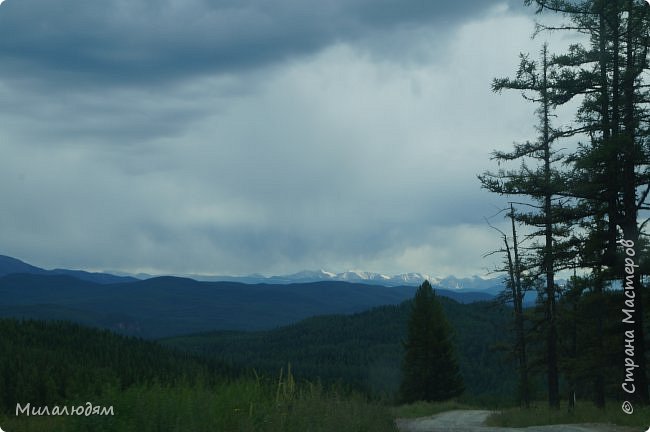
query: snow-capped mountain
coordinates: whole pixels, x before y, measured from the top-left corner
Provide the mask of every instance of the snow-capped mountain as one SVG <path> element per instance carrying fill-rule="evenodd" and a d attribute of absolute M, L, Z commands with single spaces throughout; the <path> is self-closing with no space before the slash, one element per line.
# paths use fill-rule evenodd
<path fill-rule="evenodd" d="M 203 276 L 191 275 L 191 277 L 198 280 L 223 281 L 234 281 L 248 283 L 285 284 L 296 283 L 305 283 L 323 281 L 340 281 L 388 286 L 416 286 L 428 279 L 433 285 L 452 290 L 477 291 L 485 291 L 493 294 L 503 290 L 502 278 L 495 278 L 487 279 L 476 276 L 465 278 L 458 278 L 454 276 L 439 278 L 423 273 L 406 273 L 389 276 L 379 273 L 356 270 L 351 270 L 339 273 L 330 272 L 322 269 L 314 271 L 302 271 L 288 275 L 265 277 L 261 275 L 239 276 Z"/>
<path fill-rule="evenodd" d="M 352 282 L 384 282 L 390 280 L 390 277 L 377 273 L 368 272 L 357 270 L 352 270 L 337 274 L 333 279 Z"/>
<path fill-rule="evenodd" d="M 503 277 L 488 279 L 477 276 L 466 278 L 459 278 L 452 276 L 438 278 L 422 273 L 406 273 L 390 276 L 384 274 L 357 270 L 351 270 L 340 273 L 335 273 L 321 269 L 314 271 L 302 271 L 287 275 L 269 277 L 259 274 L 254 274 L 246 276 L 222 276 L 210 275 L 178 274 L 173 276 L 189 277 L 198 281 L 222 281 L 239 282 L 249 284 L 282 284 L 305 283 L 324 281 L 340 281 L 376 285 L 382 285 L 387 287 L 420 285 L 424 280 L 429 280 L 433 286 L 449 290 L 476 291 L 492 294 L 496 294 L 503 290 Z M 144 274 L 132 275 L 128 274 L 90 273 L 83 271 L 68 270 L 62 269 L 46 270 L 33 266 L 11 257 L 0 255 L 0 276 L 15 273 L 58 274 L 70 275 L 79 279 L 100 283 L 132 282 L 141 279 L 153 278 L 153 275 Z"/>
<path fill-rule="evenodd" d="M 416 273 L 412 272 L 410 273 L 405 273 L 392 276 L 390 280 L 394 283 L 402 285 L 420 285 L 424 280 L 428 280 L 435 285 L 439 283 L 439 279 L 426 274 L 420 273 Z"/>
<path fill-rule="evenodd" d="M 499 277 L 487 279 L 482 278 L 478 276 L 474 276 L 466 278 L 457 278 L 453 276 L 449 276 L 437 281 L 437 284 L 443 287 L 451 289 L 478 291 L 491 290 L 497 285 L 500 291 L 503 287 L 503 277 Z"/>

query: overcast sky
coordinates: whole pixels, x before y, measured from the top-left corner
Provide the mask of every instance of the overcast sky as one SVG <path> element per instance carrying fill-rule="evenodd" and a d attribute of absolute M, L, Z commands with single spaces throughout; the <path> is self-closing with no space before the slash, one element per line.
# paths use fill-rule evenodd
<path fill-rule="evenodd" d="M 498 236 L 483 221 L 508 200 L 482 191 L 475 175 L 497 166 L 488 159 L 492 149 L 510 149 L 512 142 L 535 138 L 533 107 L 516 93 L 497 95 L 490 92 L 491 79 L 515 74 L 519 52 L 538 52 L 544 38 L 531 39 L 535 10 L 522 7 L 523 1 L 381 0 L 8 0 L 0 8 L 0 252 L 40 266 L 164 274 L 282 274 L 307 269 L 345 270 L 360 269 L 390 274 L 415 271 L 439 276 L 484 274 L 495 262 L 481 256 L 500 245 Z M 554 44 L 567 43 L 556 35 Z"/>

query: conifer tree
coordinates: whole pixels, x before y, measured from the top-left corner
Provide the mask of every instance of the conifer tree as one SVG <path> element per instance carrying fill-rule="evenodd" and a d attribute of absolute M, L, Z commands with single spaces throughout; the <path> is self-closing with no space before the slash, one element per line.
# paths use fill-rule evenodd
<path fill-rule="evenodd" d="M 441 401 L 450 399 L 461 394 L 464 388 L 455 352 L 451 338 L 451 330 L 437 297 L 429 282 L 425 281 L 418 289 L 413 300 L 412 309 L 408 326 L 408 335 L 405 344 L 405 355 L 403 363 L 403 378 L 400 391 L 402 400 L 407 403 L 419 400 L 434 401 Z"/>
<path fill-rule="evenodd" d="M 527 197 L 533 201 L 527 205 L 533 209 L 529 212 L 513 214 L 513 218 L 534 229 L 532 236 L 541 239 L 534 247 L 539 255 L 536 261 L 537 275 L 544 283 L 544 288 L 539 293 L 539 299 L 543 302 L 547 378 L 549 406 L 559 409 L 559 378 L 557 346 L 558 342 L 556 301 L 559 294 L 555 281 L 555 272 L 570 265 L 573 249 L 573 242 L 570 229 L 575 216 L 571 201 L 561 195 L 567 175 L 558 168 L 565 156 L 553 148 L 555 141 L 564 135 L 563 131 L 551 127 L 552 108 L 556 105 L 554 86 L 556 75 L 554 66 L 549 60 L 547 45 L 543 46 L 540 63 L 531 60 L 523 54 L 516 79 L 494 79 L 493 90 L 513 89 L 522 91 L 525 98 L 538 104 L 539 126 L 540 136 L 536 141 L 517 144 L 512 152 L 494 152 L 493 158 L 500 162 L 521 161 L 521 167 L 516 170 L 500 170 L 496 173 L 487 172 L 479 176 L 482 186 L 489 191 L 503 195 Z M 533 166 L 528 165 L 529 161 L 533 162 Z"/>
<path fill-rule="evenodd" d="M 592 380 L 595 405 L 604 407 L 608 360 L 611 349 L 604 341 L 612 314 L 607 308 L 607 287 L 611 280 L 625 280 L 618 240 L 624 239 L 634 246 L 628 251 L 643 262 L 644 212 L 650 210 L 650 97 L 648 81 L 650 38 L 650 10 L 645 3 L 631 0 L 525 0 L 524 4 L 537 6 L 537 12 L 556 12 L 567 18 L 568 23 L 537 24 L 537 32 L 562 30 L 586 36 L 585 42 L 572 45 L 561 55 L 547 56 L 544 51 L 541 69 L 524 57 L 516 80 L 495 80 L 494 90 L 517 89 L 532 92 L 540 106 L 541 148 L 544 152 L 543 169 L 534 172 L 524 163 L 519 171 L 500 171 L 495 174 L 487 173 L 480 177 L 484 187 L 499 194 L 532 196 L 540 203 L 538 217 L 528 218 L 539 229 L 544 221 L 544 229 L 537 232 L 546 239 L 541 250 L 546 287 L 544 291 L 549 330 L 555 327 L 555 294 L 563 294 L 563 312 L 570 330 L 580 316 L 589 317 L 589 325 L 576 327 L 587 332 L 576 338 L 565 337 L 565 374 L 574 390 L 578 379 Z M 629 280 L 635 307 L 628 329 L 634 333 L 635 345 L 633 355 L 636 399 L 650 404 L 646 359 L 647 346 L 645 328 L 643 271 L 639 269 Z M 577 253 L 576 267 L 587 270 L 589 276 L 580 281 L 580 286 L 567 286 L 562 293 L 557 291 L 548 272 L 563 267 L 560 263 L 574 258 Z M 547 121 L 548 109 L 573 100 L 579 103 L 573 124 L 560 130 L 553 129 Z M 559 359 L 561 353 L 552 354 L 553 332 L 549 332 L 547 338 L 549 403 L 557 407 L 557 367 L 552 371 L 552 358 Z M 561 161 L 549 147 L 557 138 L 578 138 L 578 148 Z M 533 145 L 517 145 L 513 153 L 495 153 L 495 159 L 502 161 L 522 160 Z M 581 358 L 580 344 L 587 342 L 591 361 L 588 366 Z M 569 249 L 563 249 L 557 240 L 563 231 L 570 236 Z M 529 192 L 537 187 L 549 194 L 542 200 Z M 552 174 L 559 161 L 566 167 L 559 175 Z M 564 220 L 568 225 L 552 225 Z M 581 364 L 587 368 L 576 368 L 572 364 Z M 527 222 L 524 214 L 518 221 Z M 547 65 L 551 66 L 548 75 L 545 70 Z M 534 176 L 543 171 L 546 176 Z"/>
<path fill-rule="evenodd" d="M 573 130 L 587 134 L 590 140 L 572 159 L 577 177 L 569 183 L 565 193 L 581 200 L 582 207 L 593 209 L 592 225 L 604 225 L 605 231 L 599 235 L 605 248 L 599 259 L 588 265 L 596 274 L 597 293 L 602 292 L 603 279 L 624 279 L 623 266 L 617 255 L 617 240 L 622 238 L 632 243 L 636 257 L 640 255 L 639 242 L 644 233 L 639 223 L 640 213 L 650 209 L 647 201 L 650 191 L 650 98 L 648 92 L 648 52 L 650 48 L 650 15 L 646 3 L 629 0 L 526 0 L 528 4 L 535 4 L 540 12 L 546 10 L 562 13 L 572 21 L 567 25 L 539 28 L 582 32 L 589 37 L 589 44 L 575 44 L 567 54 L 555 58 L 562 67 L 560 74 L 562 97 L 566 101 L 579 95 L 581 104 L 576 117 L 578 126 Z M 638 366 L 634 371 L 637 398 L 644 403 L 650 403 L 647 373 L 644 316 L 644 291 L 640 273 L 635 273 L 631 281 L 635 303 L 631 329 L 635 335 L 634 361 Z M 600 389 L 597 404 L 604 404 L 602 385 Z"/>

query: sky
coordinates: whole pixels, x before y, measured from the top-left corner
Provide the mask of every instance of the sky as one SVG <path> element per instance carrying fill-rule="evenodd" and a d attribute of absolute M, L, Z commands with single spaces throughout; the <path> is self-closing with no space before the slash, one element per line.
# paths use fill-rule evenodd
<path fill-rule="evenodd" d="M 494 77 L 514 76 L 520 52 L 538 53 L 543 42 L 550 39 L 551 48 L 572 42 L 563 35 L 531 37 L 537 15 L 521 1 L 476 0 L 464 2 L 433 0 L 228 0 L 5 0 L 0 9 L 0 253 L 46 268 L 66 268 L 159 274 L 276 275 L 318 268 L 336 272 L 359 269 L 389 274 L 421 272 L 437 276 L 485 275 L 501 258 L 482 256 L 501 245 L 498 234 L 484 221 L 506 205 L 507 199 L 482 191 L 476 175 L 497 168 L 489 155 L 494 149 L 509 150 L 514 142 L 536 138 L 534 107 L 515 92 L 494 94 L 489 87 Z"/>

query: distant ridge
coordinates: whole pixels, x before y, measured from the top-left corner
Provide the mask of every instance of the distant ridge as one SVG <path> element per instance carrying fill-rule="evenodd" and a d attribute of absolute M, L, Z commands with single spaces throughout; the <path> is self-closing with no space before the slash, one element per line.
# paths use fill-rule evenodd
<path fill-rule="evenodd" d="M 170 277 L 183 277 L 205 282 L 237 282 L 247 284 L 265 284 L 284 285 L 289 284 L 334 281 L 391 287 L 406 286 L 418 286 L 427 279 L 435 286 L 446 290 L 479 292 L 497 296 L 503 289 L 503 277 L 489 278 L 489 279 L 476 276 L 461 278 L 451 276 L 440 278 L 423 273 L 410 272 L 390 276 L 379 273 L 356 270 L 350 270 L 339 273 L 330 272 L 322 269 L 314 271 L 308 270 L 286 275 L 274 276 L 266 276 L 259 274 L 255 274 L 244 276 L 223 276 L 187 274 L 183 275 L 170 275 Z M 9 256 L 0 255 L 0 276 L 19 273 L 43 275 L 68 275 L 84 281 L 103 284 L 134 282 L 140 280 L 161 277 L 146 274 L 130 275 L 122 273 L 118 275 L 105 272 L 89 272 L 80 270 L 60 269 L 45 270 Z"/>
<path fill-rule="evenodd" d="M 14 273 L 0 277 L 0 317 L 68 320 L 148 338 L 155 338 L 214 330 L 263 330 L 293 323 L 312 316 L 330 314 L 350 314 L 364 311 L 377 306 L 401 303 L 412 298 L 416 289 L 413 285 L 392 287 L 337 281 L 282 284 L 245 284 L 237 282 L 203 282 L 181 277 L 165 276 L 124 283 L 101 283 L 82 280 L 69 274 L 46 274 Z M 493 299 L 488 293 L 437 289 L 439 295 L 449 297 L 461 303 L 468 303 Z"/>
<path fill-rule="evenodd" d="M 406 273 L 390 276 L 378 273 L 354 270 L 338 273 L 329 272 L 324 270 L 303 271 L 288 275 L 267 277 L 257 274 L 246 276 L 220 276 L 186 275 L 194 279 L 204 281 L 228 281 L 255 284 L 259 283 L 278 284 L 305 283 L 323 281 L 339 281 L 392 287 L 399 286 L 418 286 L 427 279 L 434 285 L 444 289 L 483 292 L 495 295 L 503 290 L 503 278 L 499 277 L 487 279 L 477 276 L 465 278 L 458 278 L 454 276 L 450 276 L 443 278 L 438 278 L 422 273 Z"/>
<path fill-rule="evenodd" d="M 0 276 L 16 273 L 43 274 L 47 272 L 46 270 L 33 266 L 15 258 L 3 255 L 0 255 Z"/>
<path fill-rule="evenodd" d="M 71 276 L 77 279 L 84 281 L 102 284 L 123 283 L 136 281 L 139 279 L 129 276 L 118 276 L 107 273 L 97 273 L 78 270 L 59 269 L 47 270 L 28 264 L 18 259 L 0 254 L 0 276 L 4 276 L 12 274 L 53 275 L 64 275 Z"/>

